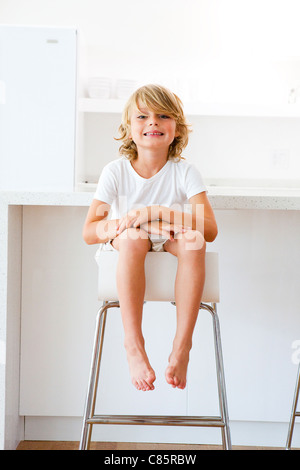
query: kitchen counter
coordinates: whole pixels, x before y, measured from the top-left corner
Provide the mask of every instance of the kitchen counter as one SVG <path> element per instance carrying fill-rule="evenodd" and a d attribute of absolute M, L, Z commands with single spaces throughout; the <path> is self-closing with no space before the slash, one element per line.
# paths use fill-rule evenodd
<path fill-rule="evenodd" d="M 300 188 L 270 187 L 257 187 L 227 186 L 207 186 L 208 194 L 209 198 L 214 209 L 250 209 L 285 210 L 300 210 Z M 28 192 L 11 191 L 0 193 L 0 203 L 5 206 L 10 205 L 40 205 L 75 206 L 89 206 L 93 198 L 93 192 L 82 191 L 66 192 Z"/>

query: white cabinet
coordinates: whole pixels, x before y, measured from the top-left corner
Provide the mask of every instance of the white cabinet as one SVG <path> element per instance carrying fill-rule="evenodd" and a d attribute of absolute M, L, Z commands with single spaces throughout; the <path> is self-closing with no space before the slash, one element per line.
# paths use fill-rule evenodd
<path fill-rule="evenodd" d="M 295 211 L 260 211 L 251 209 L 242 211 L 216 211 L 220 234 L 211 249 L 219 252 L 221 300 L 218 309 L 220 318 L 230 418 L 235 421 L 288 422 L 297 366 L 292 363 L 292 346 L 300 332 L 298 267 L 300 263 L 300 253 L 296 249 L 300 233 L 299 213 Z M 97 299 L 97 266 L 93 256 L 97 247 L 85 245 L 81 238 L 81 229 L 88 207 L 29 206 L 23 208 L 21 326 L 20 414 L 27 416 L 53 416 L 82 417 L 89 371 L 96 313 L 100 305 Z M 97 412 L 121 414 L 215 414 L 218 408 L 211 319 L 208 312 L 201 311 L 195 333 L 188 374 L 188 387 L 183 391 L 175 390 L 165 382 L 164 373 L 174 334 L 176 317 L 174 307 L 168 303 L 146 303 L 144 307 L 144 331 L 147 352 L 157 376 L 155 392 L 140 393 L 131 385 L 123 342 L 123 332 L 119 309 L 110 309 L 103 359 Z"/>
<path fill-rule="evenodd" d="M 0 127 L 1 131 L 0 148 L 0 190 L 47 190 L 72 191 L 74 186 L 76 94 L 77 52 L 77 31 L 73 28 L 6 26 L 1 25 L 0 30 L 0 79 L 2 91 L 0 101 Z"/>
<path fill-rule="evenodd" d="M 49 416 L 80 417 L 83 413 L 93 342 L 96 314 L 100 304 L 97 298 L 97 266 L 94 256 L 97 246 L 86 246 L 81 237 L 81 231 L 88 207 L 27 206 L 23 210 L 21 341 L 20 402 L 20 414 L 26 416 Z M 123 331 L 119 309 L 110 309 L 108 317 L 106 339 L 104 349 L 98 411 L 115 414 L 185 414 L 187 405 L 187 390 L 176 392 L 165 382 L 164 374 L 171 348 L 175 325 L 175 309 L 170 303 L 146 303 L 144 311 L 144 329 L 147 351 L 157 374 L 156 390 L 148 394 L 140 393 L 131 384 L 123 341 Z"/>
<path fill-rule="evenodd" d="M 97 271 L 93 256 L 95 248 L 86 246 L 81 237 L 81 230 L 87 211 L 87 207 L 62 207 L 31 206 L 23 208 L 22 266 L 21 350 L 20 393 L 20 415 L 74 416 L 82 414 L 92 343 L 94 322 L 98 304 L 96 295 L 97 283 Z"/>

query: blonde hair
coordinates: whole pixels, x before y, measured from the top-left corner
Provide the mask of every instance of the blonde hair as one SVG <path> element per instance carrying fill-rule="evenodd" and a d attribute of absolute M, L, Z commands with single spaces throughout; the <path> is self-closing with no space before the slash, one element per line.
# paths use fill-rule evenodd
<path fill-rule="evenodd" d="M 178 160 L 185 159 L 181 156 L 183 149 L 188 145 L 188 135 L 191 131 L 185 117 L 182 107 L 182 103 L 179 97 L 163 86 L 150 84 L 139 88 L 133 93 L 127 102 L 123 111 L 122 122 L 119 128 L 120 137 L 115 140 L 122 140 L 123 142 L 119 149 L 119 153 L 130 160 L 135 160 L 138 156 L 136 145 L 130 136 L 130 131 L 131 114 L 133 109 L 143 105 L 153 112 L 166 114 L 176 121 L 176 130 L 178 134 L 174 139 L 169 148 L 168 159 Z"/>

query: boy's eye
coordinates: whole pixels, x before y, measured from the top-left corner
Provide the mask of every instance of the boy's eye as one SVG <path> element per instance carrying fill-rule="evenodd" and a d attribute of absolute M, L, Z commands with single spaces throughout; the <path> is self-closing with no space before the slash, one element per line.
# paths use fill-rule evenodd
<path fill-rule="evenodd" d="M 170 116 L 163 114 L 158 115 L 159 118 L 164 119 L 169 119 L 170 117 Z M 138 115 L 137 118 L 138 119 L 142 120 L 147 118 L 147 115 L 146 115 L 140 114 L 142 115 Z"/>

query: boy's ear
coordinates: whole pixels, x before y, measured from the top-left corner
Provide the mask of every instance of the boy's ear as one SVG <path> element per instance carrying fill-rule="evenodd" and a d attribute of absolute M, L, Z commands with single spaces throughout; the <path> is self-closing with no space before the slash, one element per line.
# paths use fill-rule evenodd
<path fill-rule="evenodd" d="M 175 134 L 174 133 L 175 138 L 180 136 L 180 133 L 178 123 L 176 123 Z"/>

